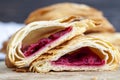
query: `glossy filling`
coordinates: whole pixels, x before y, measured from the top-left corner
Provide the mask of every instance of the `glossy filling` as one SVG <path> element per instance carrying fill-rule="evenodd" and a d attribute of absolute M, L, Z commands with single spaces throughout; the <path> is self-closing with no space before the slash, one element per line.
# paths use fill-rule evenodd
<path fill-rule="evenodd" d="M 93 52 L 87 47 L 83 47 L 83 48 L 77 50 L 69 54 L 67 54 L 61 57 L 56 61 L 52 61 L 52 63 L 51 61 L 52 65 L 58 65 L 73 66 L 100 66 L 105 64 L 105 60 L 103 60 L 97 55 Z"/>
<path fill-rule="evenodd" d="M 69 33 L 72 29 L 72 27 L 69 27 L 65 28 L 65 29 L 55 33 L 51 35 L 47 38 L 43 38 L 38 41 L 37 43 L 29 45 L 30 46 L 22 47 L 21 50 L 24 54 L 25 58 L 26 57 L 30 56 L 44 47 L 48 44 L 56 40 L 67 33 Z"/>

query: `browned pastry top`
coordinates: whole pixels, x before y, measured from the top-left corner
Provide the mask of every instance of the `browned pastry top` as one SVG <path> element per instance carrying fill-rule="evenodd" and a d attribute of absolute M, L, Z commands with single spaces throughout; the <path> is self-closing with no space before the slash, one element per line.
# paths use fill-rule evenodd
<path fill-rule="evenodd" d="M 45 20 L 52 20 L 57 19 L 62 17 L 71 16 L 78 16 L 82 18 L 88 18 L 94 20 L 96 24 L 97 27 L 98 25 L 98 28 L 92 29 L 88 31 L 87 32 L 87 33 L 96 32 L 114 32 L 115 30 L 111 24 L 109 22 L 103 15 L 102 12 L 96 9 L 89 6 L 83 4 L 69 3 L 58 3 L 60 4 L 56 4 L 42 8 L 36 10 L 30 13 L 30 14 L 26 20 L 25 21 L 26 24 L 30 23 L 34 21 Z"/>

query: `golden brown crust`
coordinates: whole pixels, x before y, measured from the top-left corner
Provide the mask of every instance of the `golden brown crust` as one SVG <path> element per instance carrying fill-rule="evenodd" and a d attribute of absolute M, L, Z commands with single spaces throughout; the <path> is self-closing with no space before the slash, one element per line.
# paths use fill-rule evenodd
<path fill-rule="evenodd" d="M 42 8 L 36 10 L 30 13 L 30 14 L 26 20 L 25 21 L 26 24 L 30 23 L 34 21 L 45 20 L 52 20 L 67 16 L 77 16 L 82 18 L 86 18 L 94 20 L 97 26 L 97 28 L 93 29 L 91 29 L 85 33 L 98 32 L 114 32 L 115 30 L 111 24 L 109 22 L 103 15 L 102 12 L 96 9 L 89 6 L 83 4 L 67 3 L 58 3 L 60 4 L 56 4 Z"/>
<path fill-rule="evenodd" d="M 8 68 L 12 68 L 15 67 L 10 61 L 8 57 L 6 55 L 5 62 L 5 63 Z"/>
<path fill-rule="evenodd" d="M 5 53 L 7 53 L 6 50 L 7 52 L 6 47 L 7 49 L 8 40 L 4 42 L 3 42 L 2 46 L 3 44 L 3 46 L 1 50 L 0 51 L 0 52 Z"/>

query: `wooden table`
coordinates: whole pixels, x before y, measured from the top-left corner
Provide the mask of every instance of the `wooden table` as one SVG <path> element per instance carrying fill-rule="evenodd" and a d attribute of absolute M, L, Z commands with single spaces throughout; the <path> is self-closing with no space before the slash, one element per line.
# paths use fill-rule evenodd
<path fill-rule="evenodd" d="M 110 72 L 112 71 L 104 72 L 55 72 L 45 73 L 47 74 L 43 73 L 29 73 L 31 72 L 27 73 L 23 73 L 17 72 L 12 71 L 12 69 L 7 68 L 4 63 L 5 62 L 0 62 L 0 80 L 119 80 L 120 78 L 120 68 L 118 71 L 114 71 Z"/>

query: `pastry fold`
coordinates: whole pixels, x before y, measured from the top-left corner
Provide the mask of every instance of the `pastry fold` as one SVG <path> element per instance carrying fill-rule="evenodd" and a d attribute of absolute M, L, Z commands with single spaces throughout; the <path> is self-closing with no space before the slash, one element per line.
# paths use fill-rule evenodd
<path fill-rule="evenodd" d="M 38 9 L 30 13 L 30 14 L 26 20 L 25 21 L 26 24 L 36 21 L 47 20 L 51 20 L 58 19 L 62 17 L 71 16 L 76 16 L 82 18 L 86 18 L 94 20 L 97 26 L 97 28 L 94 28 L 87 31 L 86 33 L 97 32 L 114 32 L 115 30 L 111 23 L 104 17 L 102 12 L 94 8 L 84 4 L 70 3 L 59 3 L 57 4 L 53 4 L 53 5 Z"/>
<path fill-rule="evenodd" d="M 52 21 L 40 21 L 31 23 L 27 25 L 18 31 L 13 35 L 9 41 L 7 48 L 6 65 L 9 67 L 13 67 L 13 66 L 21 68 L 22 67 L 28 67 L 31 63 L 32 61 L 36 59 L 41 55 L 45 53 L 49 50 L 53 48 L 70 39 L 77 35 L 81 35 L 82 34 L 87 30 L 91 28 L 94 28 L 95 26 L 92 20 L 86 19 L 76 21 L 73 19 L 77 19 L 74 17 L 75 18 L 68 17 L 66 17 L 64 18 Z M 71 20 L 72 18 L 72 22 Z"/>
<path fill-rule="evenodd" d="M 53 71 L 98 71 L 113 70 L 117 69 L 119 65 L 119 59 L 120 54 L 118 50 L 108 42 L 101 40 L 100 39 L 87 36 L 76 36 L 70 40 L 54 48 L 45 53 L 35 60 L 33 62 L 31 65 L 29 70 L 35 72 L 48 72 L 52 70 Z"/>
<path fill-rule="evenodd" d="M 118 32 L 114 33 L 110 33 L 106 32 L 104 33 L 96 33 L 88 34 L 89 36 L 99 38 L 103 40 L 107 41 L 111 43 L 116 47 L 119 49 L 120 52 L 120 33 Z"/>

